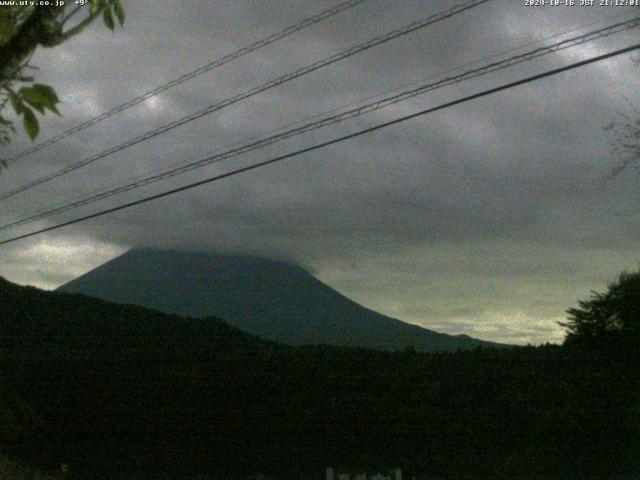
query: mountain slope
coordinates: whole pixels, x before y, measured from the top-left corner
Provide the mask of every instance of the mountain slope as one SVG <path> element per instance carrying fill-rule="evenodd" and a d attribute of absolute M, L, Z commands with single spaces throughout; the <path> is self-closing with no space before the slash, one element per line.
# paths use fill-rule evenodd
<path fill-rule="evenodd" d="M 62 294 L 14 285 L 0 278 L 0 465 L 4 454 L 45 471 L 58 471 L 61 464 L 70 464 L 69 478 L 87 480 L 248 479 L 261 472 L 269 478 L 319 478 L 328 464 L 341 471 L 374 473 L 400 465 L 407 478 L 636 478 L 639 471 L 637 410 L 640 387 L 638 356 L 636 351 L 582 350 L 556 346 L 474 350 L 454 353 L 391 352 L 333 347 L 289 347 L 258 339 L 212 318 L 185 318 L 131 305 L 119 305 L 81 295 Z"/>
<path fill-rule="evenodd" d="M 147 250 L 133 250 L 58 288 L 61 292 L 80 293 L 119 303 L 131 303 L 171 313 L 196 317 L 216 316 L 245 331 L 264 338 L 292 344 L 326 344 L 394 350 L 412 346 L 421 351 L 455 350 L 498 345 L 464 336 L 452 336 L 438 333 L 385 316 L 361 306 L 322 283 L 300 267 L 287 263 L 247 256 L 213 255 Z"/>

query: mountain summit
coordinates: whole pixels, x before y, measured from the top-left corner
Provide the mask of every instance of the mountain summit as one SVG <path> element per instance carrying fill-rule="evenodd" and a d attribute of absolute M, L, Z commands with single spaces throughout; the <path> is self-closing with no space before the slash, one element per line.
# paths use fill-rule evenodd
<path fill-rule="evenodd" d="M 465 335 L 453 336 L 435 332 L 388 317 L 359 305 L 318 280 L 301 267 L 288 263 L 244 255 L 217 255 L 136 249 L 112 260 L 59 288 L 60 292 L 79 293 L 119 303 L 130 303 L 170 313 L 195 317 L 216 316 L 247 332 L 268 339 L 291 344 L 326 344 L 387 350 L 396 350 L 411 346 L 421 351 L 445 351 L 499 345 L 474 339 Z"/>

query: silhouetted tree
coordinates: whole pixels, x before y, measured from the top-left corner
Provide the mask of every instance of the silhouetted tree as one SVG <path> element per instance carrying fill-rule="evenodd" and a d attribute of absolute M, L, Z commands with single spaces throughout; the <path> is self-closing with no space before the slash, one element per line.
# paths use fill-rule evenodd
<path fill-rule="evenodd" d="M 618 280 L 610 284 L 606 293 L 593 292 L 589 300 L 579 301 L 579 308 L 573 308 L 566 311 L 569 315 L 567 322 L 558 322 L 563 326 L 567 328 L 566 343 L 583 342 L 594 344 L 621 343 L 629 343 L 638 344 L 640 340 L 640 271 L 633 273 L 621 273 Z"/>
<path fill-rule="evenodd" d="M 627 113 L 620 113 L 618 118 L 610 123 L 606 128 L 610 134 L 610 142 L 614 154 L 620 159 L 620 163 L 612 170 L 609 178 L 613 178 L 633 166 L 640 167 L 640 111 L 631 105 L 634 112 L 633 116 Z"/>

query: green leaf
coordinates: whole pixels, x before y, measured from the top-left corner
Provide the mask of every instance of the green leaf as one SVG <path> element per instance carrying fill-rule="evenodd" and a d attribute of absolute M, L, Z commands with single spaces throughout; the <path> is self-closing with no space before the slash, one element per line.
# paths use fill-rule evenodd
<path fill-rule="evenodd" d="M 26 103 L 37 110 L 40 114 L 44 115 L 45 114 L 45 110 L 43 105 L 25 99 Z"/>
<path fill-rule="evenodd" d="M 57 115 L 61 117 L 62 116 L 61 114 L 55 105 L 52 105 L 47 107 L 48 109 Z"/>
<path fill-rule="evenodd" d="M 10 40 L 13 34 L 13 23 L 10 18 L 5 15 L 0 15 L 0 44 L 4 44 Z"/>
<path fill-rule="evenodd" d="M 23 88 L 19 90 L 19 94 L 26 103 L 34 108 L 42 114 L 46 113 L 44 107 L 40 101 L 30 90 L 31 89 Z"/>
<path fill-rule="evenodd" d="M 14 110 L 17 115 L 20 115 L 25 107 L 23 102 L 18 96 L 11 92 L 10 97 L 10 101 L 12 106 Z"/>
<path fill-rule="evenodd" d="M 31 87 L 42 93 L 49 101 L 48 105 L 55 105 L 60 102 L 59 98 L 53 88 L 47 85 L 39 84 L 35 84 Z"/>
<path fill-rule="evenodd" d="M 48 30 L 48 34 L 52 36 L 53 37 L 57 37 L 62 35 L 63 33 L 63 26 L 61 21 L 54 20 L 47 25 Z"/>
<path fill-rule="evenodd" d="M 53 88 L 47 85 L 41 84 L 34 84 L 30 89 L 37 97 L 42 99 L 42 104 L 46 106 L 50 105 L 54 105 L 60 102 L 58 97 Z"/>
<path fill-rule="evenodd" d="M 23 114 L 23 119 L 24 127 L 28 135 L 32 141 L 36 138 L 39 132 L 39 124 L 37 119 L 35 115 L 32 110 L 27 107 L 24 107 Z"/>
<path fill-rule="evenodd" d="M 103 15 L 104 22 L 107 27 L 111 30 L 114 31 L 115 27 L 113 16 L 111 10 L 107 8 L 107 9 L 104 10 Z"/>
<path fill-rule="evenodd" d="M 120 26 L 124 26 L 126 16 L 125 11 L 124 5 L 122 1 L 123 0 L 117 0 L 114 5 L 114 12 L 119 22 Z"/>
<path fill-rule="evenodd" d="M 53 88 L 47 85 L 39 84 L 35 84 L 31 87 L 24 87 L 19 90 L 19 93 L 28 103 L 39 111 L 44 114 L 44 108 L 48 109 L 59 115 L 56 104 L 60 102 L 58 97 Z"/>

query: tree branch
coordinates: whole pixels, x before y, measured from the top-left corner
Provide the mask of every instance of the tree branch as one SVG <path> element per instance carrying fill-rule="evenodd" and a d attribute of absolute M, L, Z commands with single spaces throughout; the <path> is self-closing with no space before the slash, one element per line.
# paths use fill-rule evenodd
<path fill-rule="evenodd" d="M 74 27 L 67 31 L 51 39 L 51 41 L 44 44 L 43 42 L 43 47 L 53 47 L 58 45 L 64 42 L 74 36 L 80 33 L 98 16 L 102 13 L 107 6 L 107 4 L 105 4 L 92 13 L 86 18 Z"/>
<path fill-rule="evenodd" d="M 62 20 L 61 25 L 65 25 L 67 21 L 68 21 L 74 16 L 83 8 L 85 8 L 81 5 L 79 5 L 69 14 Z"/>
<path fill-rule="evenodd" d="M 30 16 L 21 26 L 19 30 L 11 39 L 0 51 L 0 79 L 6 80 L 10 80 L 20 68 L 24 60 L 28 58 L 38 45 L 55 33 L 51 31 L 51 22 L 61 13 L 60 7 L 52 7 L 42 6 L 34 10 Z"/>

